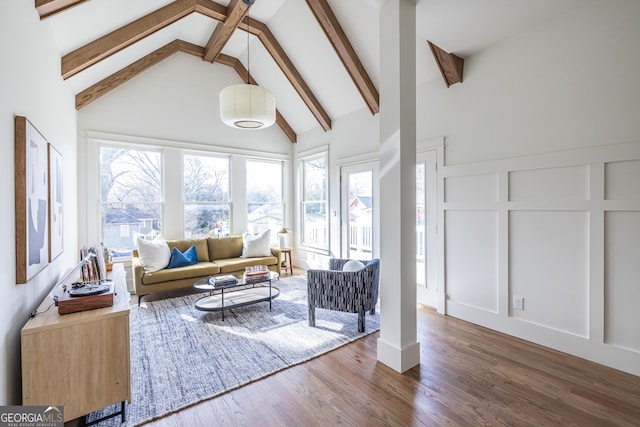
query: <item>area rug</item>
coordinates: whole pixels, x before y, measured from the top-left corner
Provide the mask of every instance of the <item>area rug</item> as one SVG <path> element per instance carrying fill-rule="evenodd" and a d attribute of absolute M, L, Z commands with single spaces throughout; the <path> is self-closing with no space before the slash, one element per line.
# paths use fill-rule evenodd
<path fill-rule="evenodd" d="M 357 332 L 357 314 L 316 309 L 316 327 L 309 327 L 306 282 L 305 277 L 290 277 L 274 281 L 272 285 L 280 289 L 280 295 L 272 301 L 272 310 L 267 302 L 225 311 L 225 321 L 219 313 L 203 312 L 195 309 L 195 301 L 206 294 L 197 294 L 143 303 L 139 306 L 132 306 L 130 315 L 132 400 L 127 409 L 126 426 L 140 425 L 234 389 L 294 365 L 304 362 L 378 330 L 379 326 L 379 315 L 366 314 L 366 328 L 364 333 Z M 120 407 L 116 406 L 89 415 L 88 421 L 97 420 Z M 100 426 L 121 425 L 119 417 L 101 422 Z"/>

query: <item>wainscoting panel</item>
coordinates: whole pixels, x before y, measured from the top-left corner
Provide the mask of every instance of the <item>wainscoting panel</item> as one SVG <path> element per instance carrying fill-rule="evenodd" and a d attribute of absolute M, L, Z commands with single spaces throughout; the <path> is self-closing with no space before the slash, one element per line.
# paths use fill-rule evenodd
<path fill-rule="evenodd" d="M 462 202 L 466 203 L 479 202 L 498 202 L 498 174 L 482 174 L 480 175 L 474 175 L 450 177 L 445 178 L 445 202 L 449 203 Z"/>
<path fill-rule="evenodd" d="M 640 212 L 605 212 L 605 244 L 607 248 L 605 255 L 605 343 L 633 350 L 640 352 Z"/>
<path fill-rule="evenodd" d="M 447 287 L 447 299 L 451 301 L 494 313 L 498 311 L 498 295 L 497 280 L 498 270 L 497 211 L 447 211 L 445 218 L 445 231 L 447 240 L 445 272 Z"/>
<path fill-rule="evenodd" d="M 513 171 L 509 173 L 509 200 L 513 201 L 524 200 L 587 200 L 589 196 L 589 167 L 584 166 L 577 166 L 557 168 L 549 168 L 533 170 Z"/>
<path fill-rule="evenodd" d="M 589 313 L 588 261 L 589 248 L 588 243 L 589 218 L 587 212 L 563 211 L 511 211 L 509 217 L 509 277 L 511 300 L 516 296 L 524 297 L 524 310 L 512 309 L 510 314 L 515 318 L 534 323 L 588 338 Z"/>
<path fill-rule="evenodd" d="M 438 248 L 444 276 L 445 314 L 462 319 L 640 376 L 640 141 L 494 160 L 445 166 L 438 172 L 444 195 L 439 208 L 444 228 Z M 513 296 L 525 298 L 523 310 L 513 308 Z"/>
<path fill-rule="evenodd" d="M 640 183 L 640 160 L 622 161 L 605 163 L 605 200 L 640 200 L 640 190 L 638 186 Z M 635 185 L 628 185 L 631 183 L 635 183 Z"/>

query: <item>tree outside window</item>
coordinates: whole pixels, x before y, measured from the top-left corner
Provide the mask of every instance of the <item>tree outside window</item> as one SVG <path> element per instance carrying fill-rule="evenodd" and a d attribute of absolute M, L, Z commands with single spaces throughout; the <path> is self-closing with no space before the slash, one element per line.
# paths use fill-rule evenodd
<path fill-rule="evenodd" d="M 328 191 L 327 187 L 328 179 L 327 154 L 323 154 L 306 158 L 301 160 L 302 182 L 302 210 L 301 214 L 302 222 L 301 244 L 320 249 L 328 249 L 328 232 L 327 197 Z"/>
<path fill-rule="evenodd" d="M 200 155 L 183 155 L 183 162 L 184 177 L 183 182 L 184 206 L 184 238 L 221 237 L 229 236 L 231 228 L 230 217 L 230 208 L 229 158 Z"/>
<path fill-rule="evenodd" d="M 157 151 L 135 150 L 125 148 L 101 146 L 100 151 L 100 194 L 102 243 L 113 251 L 115 257 L 126 257 L 131 255 L 131 250 L 135 248 L 138 236 L 149 240 L 161 233 L 162 220 L 161 215 L 162 210 L 161 153 Z"/>
<path fill-rule="evenodd" d="M 254 160 L 247 160 L 246 165 L 246 184 L 248 227 L 248 231 L 252 233 L 258 233 L 271 228 L 271 241 L 274 242 L 277 238 L 277 233 L 284 225 L 282 179 L 283 167 L 282 162 Z"/>

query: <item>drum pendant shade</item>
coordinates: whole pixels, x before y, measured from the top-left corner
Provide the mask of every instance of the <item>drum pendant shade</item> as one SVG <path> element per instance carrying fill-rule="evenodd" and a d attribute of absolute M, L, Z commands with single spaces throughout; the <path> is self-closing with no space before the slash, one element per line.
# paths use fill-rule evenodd
<path fill-rule="evenodd" d="M 269 127 L 275 123 L 276 115 L 275 98 L 271 92 L 264 88 L 257 85 L 247 84 L 239 84 L 226 87 L 221 91 L 219 96 L 220 104 L 220 113 L 222 121 L 227 125 L 235 128 L 244 129 L 256 129 Z"/>

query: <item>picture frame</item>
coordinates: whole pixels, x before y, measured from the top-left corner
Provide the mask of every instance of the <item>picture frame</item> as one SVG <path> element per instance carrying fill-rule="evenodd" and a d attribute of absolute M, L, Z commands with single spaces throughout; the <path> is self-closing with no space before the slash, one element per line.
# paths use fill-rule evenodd
<path fill-rule="evenodd" d="M 64 211 L 63 200 L 63 160 L 62 156 L 50 142 L 48 145 L 48 167 L 49 189 L 48 195 L 49 205 L 49 263 L 57 257 L 64 251 L 63 238 Z"/>
<path fill-rule="evenodd" d="M 16 284 L 26 283 L 49 264 L 49 205 L 48 194 L 49 190 L 48 181 L 48 143 L 44 136 L 24 116 L 15 116 L 15 194 L 16 242 Z"/>

